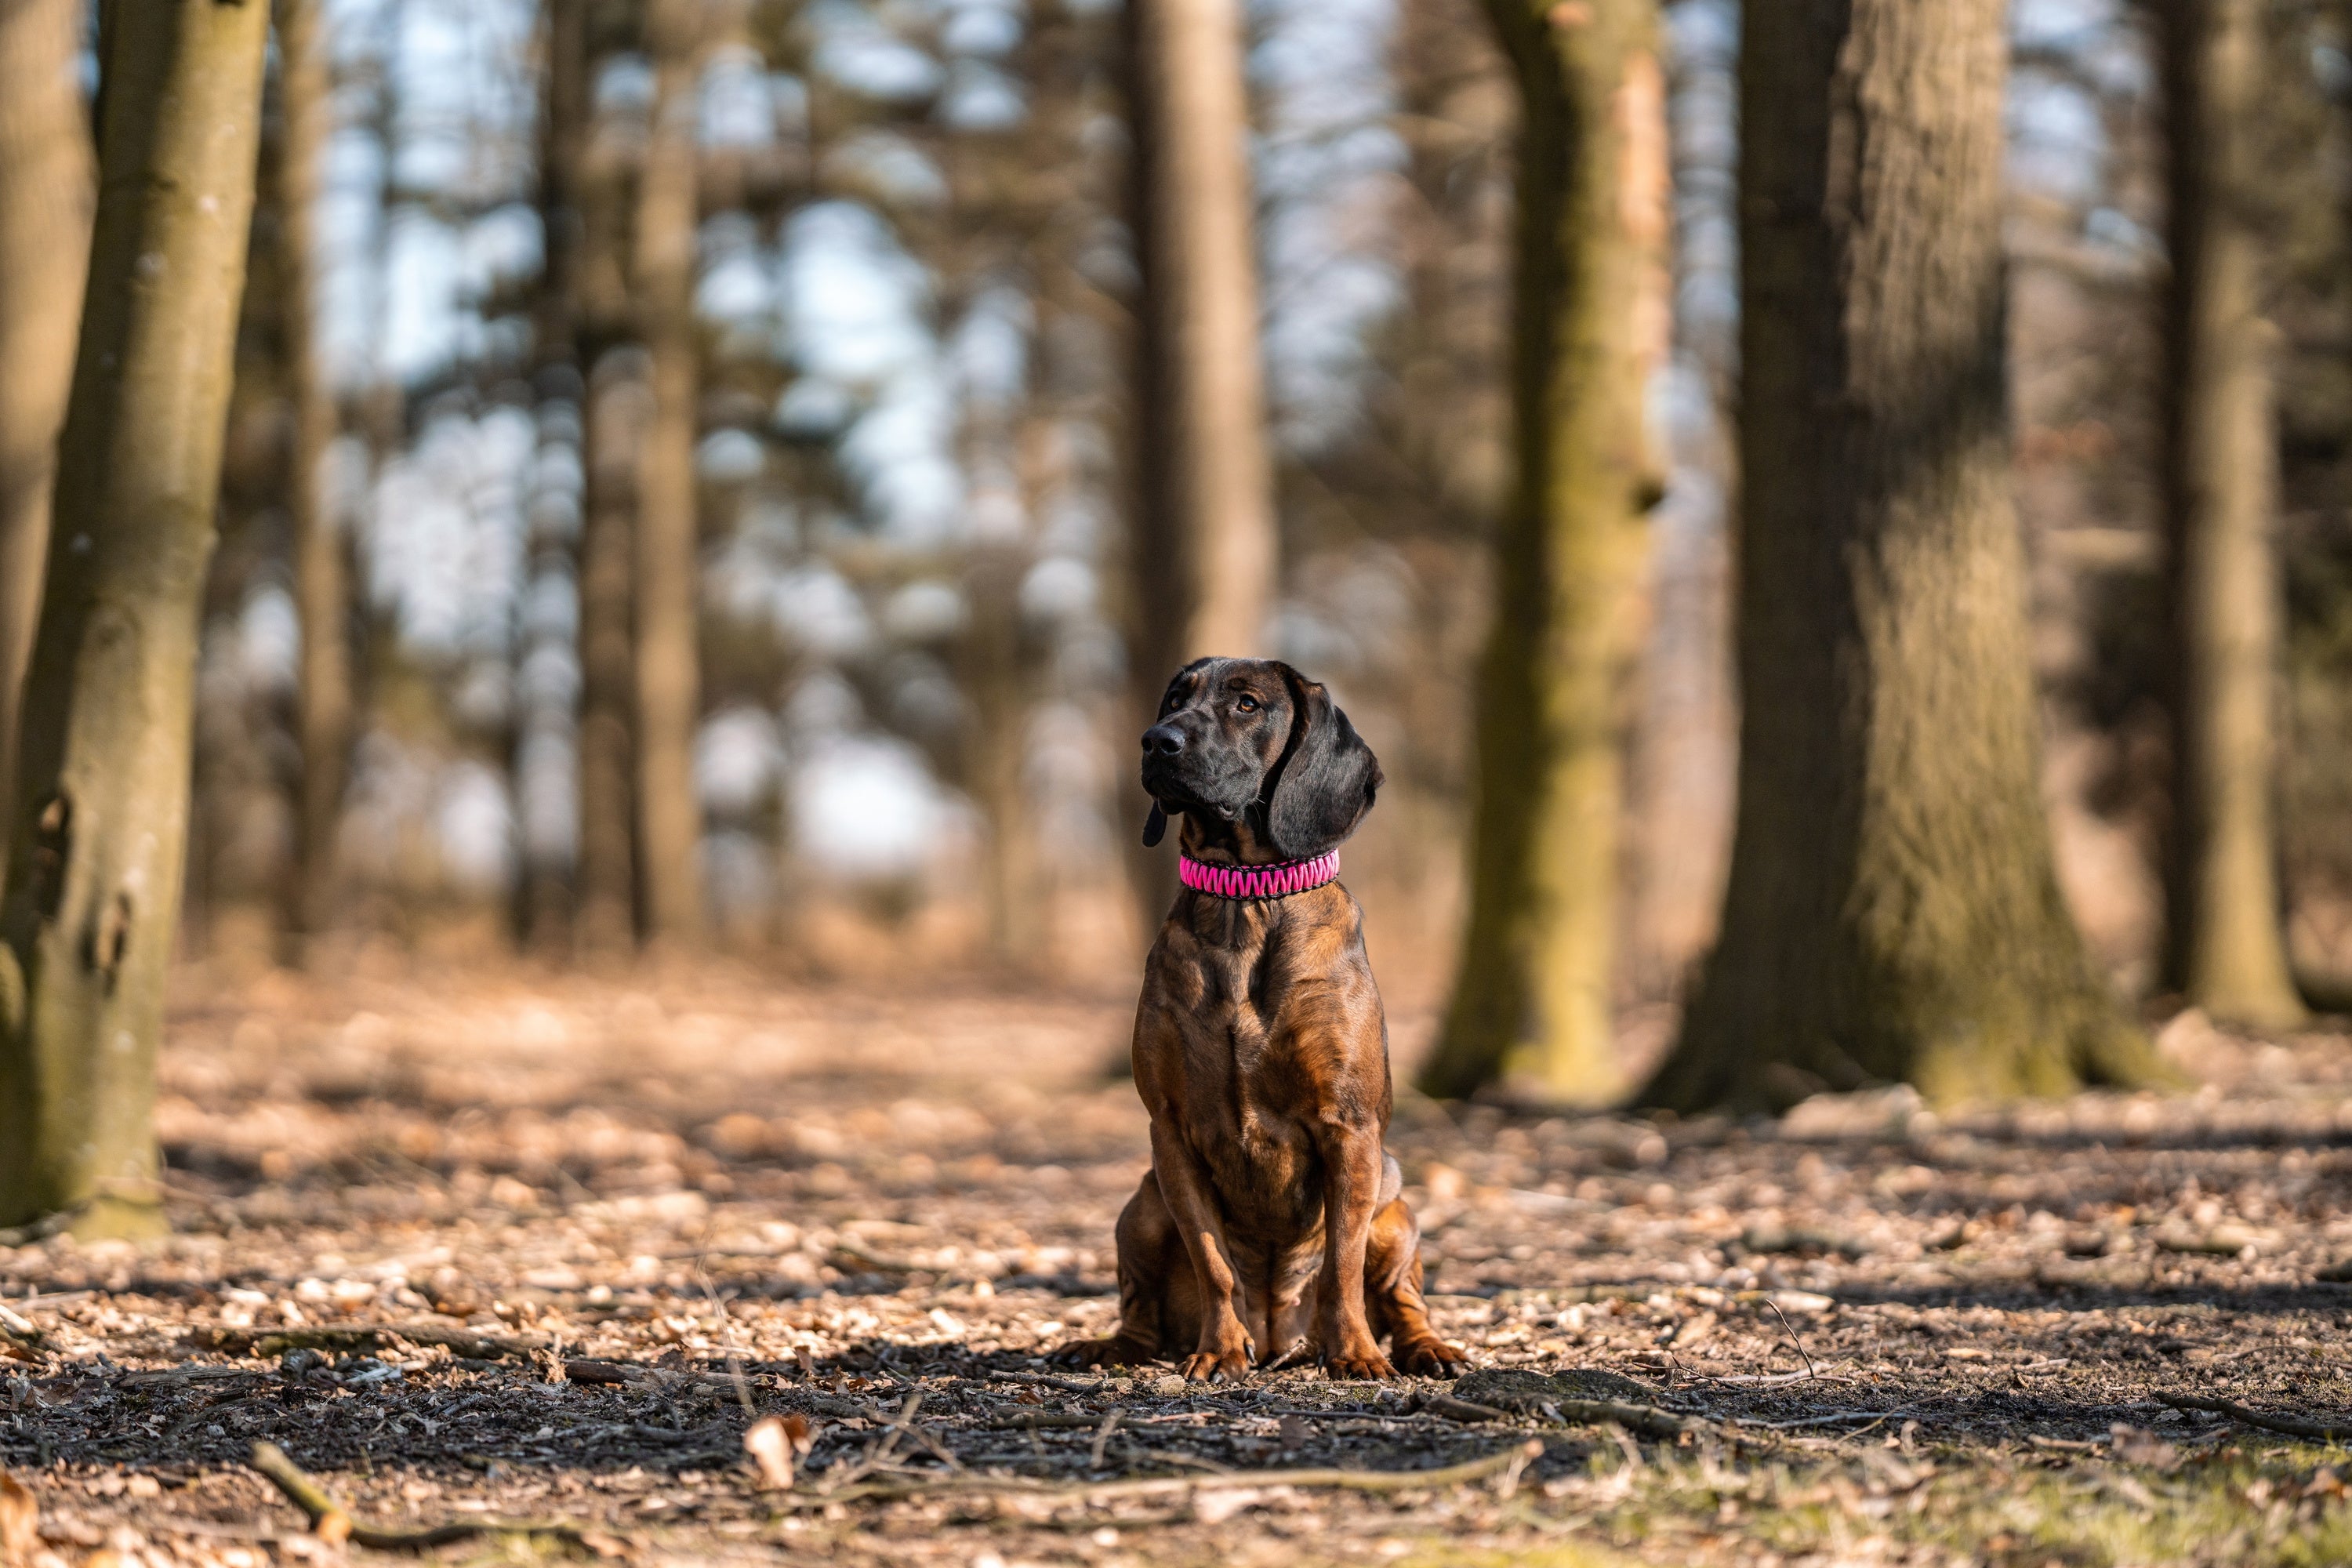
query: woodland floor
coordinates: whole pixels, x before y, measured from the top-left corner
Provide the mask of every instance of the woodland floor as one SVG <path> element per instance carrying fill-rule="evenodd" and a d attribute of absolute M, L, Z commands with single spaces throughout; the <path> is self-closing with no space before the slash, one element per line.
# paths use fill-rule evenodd
<path fill-rule="evenodd" d="M 1050 1352 L 1110 1324 L 1110 1226 L 1143 1165 L 1144 1121 L 1131 1088 L 1105 1075 L 1128 1026 L 1124 1004 L 965 992 L 776 990 L 739 971 L 643 980 L 449 973 L 321 987 L 277 976 L 240 986 L 190 972 L 173 1012 L 162 1111 L 174 1237 L 146 1250 L 47 1240 L 1 1251 L 0 1464 L 33 1489 L 46 1568 L 111 1552 L 116 1568 L 338 1558 L 245 1460 L 257 1438 L 277 1443 L 379 1529 L 526 1518 L 571 1534 L 479 1534 L 436 1550 L 451 1561 L 775 1561 L 1013 1568 L 1024 1563 L 2293 1563 L 2352 1561 L 2352 1454 L 2161 1398 L 2222 1398 L 2265 1415 L 2352 1423 L 2352 1286 L 2330 1281 L 2352 1255 L 2352 1037 L 2241 1042 L 2177 1019 L 2163 1044 L 2202 1089 L 1932 1119 L 1896 1096 L 1811 1101 L 1777 1124 L 1547 1119 L 1402 1103 L 1392 1135 L 1427 1230 L 1437 1322 L 1479 1368 L 1618 1373 L 1618 1397 L 1687 1419 L 1679 1438 L 1463 1407 L 1489 1384 L 1336 1384 L 1300 1369 L 1219 1388 L 1072 1372 Z M 1540 1456 L 1472 1482 L 1365 1492 L 1246 1476 L 1303 1468 L 1390 1473 L 1506 1458 L 1533 1439 Z M 803 1416 L 812 1443 L 791 1490 L 765 1489 L 740 1441 L 752 1412 Z"/>

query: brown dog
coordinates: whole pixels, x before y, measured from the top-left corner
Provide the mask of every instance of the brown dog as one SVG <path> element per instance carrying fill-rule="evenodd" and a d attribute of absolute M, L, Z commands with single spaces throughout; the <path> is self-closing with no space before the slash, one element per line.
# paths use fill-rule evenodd
<path fill-rule="evenodd" d="M 1132 1047 L 1135 1082 L 1151 1117 L 1152 1165 L 1117 1226 L 1120 1329 L 1076 1352 L 1086 1363 L 1120 1364 L 1174 1355 L 1189 1379 L 1238 1378 L 1248 1366 L 1313 1352 L 1339 1378 L 1454 1373 L 1461 1357 L 1433 1332 L 1423 1302 L 1417 1224 L 1401 1196 L 1401 1171 L 1381 1142 L 1392 1107 L 1384 1016 L 1361 937 L 1361 910 L 1323 860 L 1369 812 L 1382 777 L 1375 758 L 1324 689 L 1281 662 L 1217 658 L 1197 661 L 1173 678 L 1144 741 L 1143 784 L 1155 800 L 1144 842 L 1157 844 L 1171 813 L 1181 814 L 1186 879 L 1148 960 Z M 1287 867 L 1240 881 L 1244 867 Z"/>

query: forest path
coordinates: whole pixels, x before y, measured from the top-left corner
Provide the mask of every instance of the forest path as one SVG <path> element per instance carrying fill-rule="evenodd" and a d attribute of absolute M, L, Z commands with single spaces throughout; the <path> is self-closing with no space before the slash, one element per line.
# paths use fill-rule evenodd
<path fill-rule="evenodd" d="M 256 1438 L 278 1443 L 371 1523 L 402 1528 L 494 1515 L 565 1521 L 642 1562 L 1019 1563 L 2260 1563 L 2352 1558 L 2345 1453 L 2161 1401 L 2199 1396 L 2323 1426 L 2352 1419 L 2346 1338 L 2352 1287 L 2323 1279 L 2352 1256 L 2352 1041 L 2329 1034 L 2252 1043 L 2176 1020 L 2165 1049 L 2203 1089 L 1932 1118 L 1899 1093 L 1811 1101 L 1779 1122 L 1651 1124 L 1402 1104 L 1392 1136 L 1428 1232 L 1436 1322 L 1483 1369 L 1617 1373 L 1617 1394 L 1688 1425 L 1673 1439 L 1524 1414 L 1496 1419 L 1448 1398 L 1508 1398 L 1486 1384 L 1340 1384 L 1293 1369 L 1219 1389 L 1075 1373 L 1043 1357 L 1110 1323 L 1111 1224 L 1143 1166 L 1144 1121 L 1130 1087 L 1105 1074 L 1128 1026 L 1124 1003 L 942 990 L 778 990 L 743 971 L 710 969 L 631 983 L 499 972 L 338 984 L 183 977 L 163 1068 L 173 1240 L 149 1251 L 49 1240 L 0 1251 L 0 1463 L 32 1486 L 50 1548 L 70 1563 L 96 1547 L 230 1568 L 310 1552 L 297 1513 L 242 1461 Z M 1221 1479 L 1234 1471 L 1429 1469 L 1500 1457 L 1534 1436 L 1541 1458 L 1461 1485 L 1367 1492 Z M 740 1448 L 746 1405 L 811 1423 L 797 1490 L 764 1493 Z M 544 1545 L 494 1536 L 443 1549 L 464 1560 L 543 1555 Z M 1101 1488 L 1151 1476 L 1204 1478 L 1197 1489 Z"/>

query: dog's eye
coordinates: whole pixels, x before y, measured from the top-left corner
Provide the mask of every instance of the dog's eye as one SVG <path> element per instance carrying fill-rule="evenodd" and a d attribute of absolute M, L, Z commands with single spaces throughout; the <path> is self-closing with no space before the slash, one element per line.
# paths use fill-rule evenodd
<path fill-rule="evenodd" d="M 1238 697 L 1236 703 L 1237 710 L 1244 713 L 1251 713 L 1258 711 L 1261 705 L 1255 698 L 1247 694 L 1244 694 Z"/>

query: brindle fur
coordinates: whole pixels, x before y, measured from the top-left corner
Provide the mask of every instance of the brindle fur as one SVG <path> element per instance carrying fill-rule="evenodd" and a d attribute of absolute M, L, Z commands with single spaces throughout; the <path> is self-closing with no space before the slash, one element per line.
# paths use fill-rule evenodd
<path fill-rule="evenodd" d="M 1430 1327 L 1423 1297 L 1418 1229 L 1382 1140 L 1392 1107 L 1384 1015 L 1363 943 L 1361 909 L 1338 881 L 1286 899 L 1235 900 L 1181 890 L 1148 960 L 1133 1040 L 1134 1081 L 1151 1118 L 1152 1164 L 1116 1229 L 1121 1321 L 1116 1334 L 1079 1349 L 1083 1362 L 1121 1365 L 1172 1355 L 1188 1379 L 1237 1379 L 1250 1365 L 1315 1354 L 1339 1378 L 1453 1373 L 1461 1359 Z M 1163 809 L 1183 814 L 1183 851 L 1205 863 L 1258 865 L 1319 853 L 1353 831 L 1381 782 L 1377 763 L 1322 689 L 1277 662 L 1215 659 L 1191 665 L 1171 682 L 1146 745 L 1145 784 Z"/>

